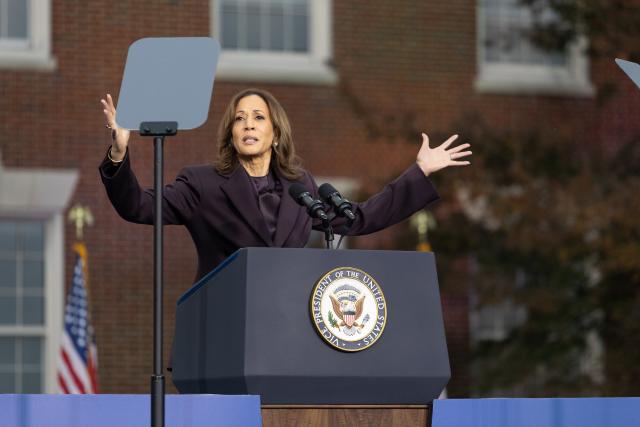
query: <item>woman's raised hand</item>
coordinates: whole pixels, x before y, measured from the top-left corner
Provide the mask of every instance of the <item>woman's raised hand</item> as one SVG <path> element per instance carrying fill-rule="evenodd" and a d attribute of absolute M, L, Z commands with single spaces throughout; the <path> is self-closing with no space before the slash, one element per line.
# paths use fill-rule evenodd
<path fill-rule="evenodd" d="M 453 135 L 438 147 L 432 148 L 429 147 L 429 137 L 424 133 L 422 133 L 423 140 L 421 148 L 417 156 L 417 164 L 426 176 L 441 169 L 451 166 L 462 166 L 469 165 L 470 161 L 460 161 L 455 159 L 457 159 L 471 155 L 472 151 L 461 151 L 471 146 L 467 143 L 447 149 L 458 137 L 458 135 Z"/>
<path fill-rule="evenodd" d="M 101 103 L 103 107 L 103 111 L 107 122 L 106 127 L 111 130 L 111 134 L 113 142 L 112 143 L 110 154 L 111 159 L 116 162 L 120 161 L 124 158 L 128 144 L 130 133 L 128 129 L 121 128 L 117 125 L 116 118 L 116 110 L 111 95 L 107 94 L 106 99 L 101 99 Z"/>

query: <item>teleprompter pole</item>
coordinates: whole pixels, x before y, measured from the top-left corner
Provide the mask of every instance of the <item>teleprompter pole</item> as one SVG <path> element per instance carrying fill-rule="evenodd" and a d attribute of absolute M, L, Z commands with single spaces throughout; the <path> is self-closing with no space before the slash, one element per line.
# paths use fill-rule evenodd
<path fill-rule="evenodd" d="M 140 134 L 144 136 L 154 136 L 154 142 L 154 306 L 153 313 L 154 329 L 153 340 L 154 344 L 153 355 L 153 374 L 151 378 L 151 427 L 164 427 L 165 413 L 165 378 L 163 374 L 163 363 L 162 359 L 163 343 L 163 228 L 162 218 L 163 196 L 163 148 L 165 136 L 176 135 L 178 126 L 177 122 L 143 122 L 140 126 Z"/>
<path fill-rule="evenodd" d="M 163 185 L 163 152 L 164 136 L 154 136 L 154 192 L 155 196 L 154 235 L 154 339 L 153 374 L 151 380 L 151 423 L 152 427 L 164 427 L 165 379 L 162 371 L 163 327 L 163 238 L 162 215 Z"/>

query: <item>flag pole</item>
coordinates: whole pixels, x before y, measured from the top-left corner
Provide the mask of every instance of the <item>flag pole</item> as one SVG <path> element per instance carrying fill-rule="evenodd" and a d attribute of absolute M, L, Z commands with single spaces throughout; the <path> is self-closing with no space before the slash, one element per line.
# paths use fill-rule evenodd
<path fill-rule="evenodd" d="M 67 294 L 65 306 L 65 315 L 63 327 L 63 337 L 60 350 L 57 376 L 59 389 L 65 394 L 76 393 L 97 393 L 98 389 L 97 374 L 97 352 L 95 344 L 95 337 L 91 320 L 89 298 L 88 250 L 83 241 L 83 230 L 85 226 L 93 224 L 93 217 L 89 209 L 77 204 L 69 210 L 68 220 L 74 224 L 76 229 L 76 241 L 72 246 L 75 257 L 71 287 Z"/>

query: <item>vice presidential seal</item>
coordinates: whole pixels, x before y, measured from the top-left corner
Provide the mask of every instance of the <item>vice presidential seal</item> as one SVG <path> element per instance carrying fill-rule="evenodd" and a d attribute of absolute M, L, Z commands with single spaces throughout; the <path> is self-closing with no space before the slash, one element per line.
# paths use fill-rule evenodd
<path fill-rule="evenodd" d="M 316 284 L 313 291 L 310 304 L 312 320 L 318 332 L 323 339 L 332 346 L 338 349 L 351 352 L 364 350 L 376 342 L 383 332 L 387 319 L 387 312 L 386 301 L 382 290 L 376 280 L 362 270 L 351 267 L 340 267 L 326 273 Z"/>

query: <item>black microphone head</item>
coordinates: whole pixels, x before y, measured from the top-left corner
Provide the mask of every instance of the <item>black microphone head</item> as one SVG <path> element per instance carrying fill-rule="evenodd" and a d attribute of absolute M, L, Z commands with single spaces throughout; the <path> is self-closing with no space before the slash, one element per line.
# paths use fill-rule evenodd
<path fill-rule="evenodd" d="M 309 193 L 309 192 L 306 187 L 302 184 L 297 182 L 292 184 L 289 188 L 289 193 L 292 198 L 297 201 L 298 201 L 301 195 L 305 193 Z"/>
<path fill-rule="evenodd" d="M 333 194 L 338 193 L 338 192 L 332 185 L 328 183 L 324 183 L 319 187 L 318 191 L 321 198 L 327 202 L 329 202 L 330 199 Z"/>

